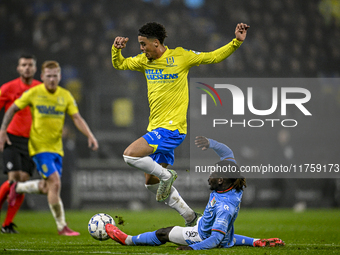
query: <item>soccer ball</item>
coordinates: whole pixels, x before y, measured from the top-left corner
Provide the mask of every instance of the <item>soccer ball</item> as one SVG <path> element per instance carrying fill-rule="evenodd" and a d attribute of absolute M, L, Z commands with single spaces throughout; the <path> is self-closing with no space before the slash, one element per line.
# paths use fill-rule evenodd
<path fill-rule="evenodd" d="M 88 230 L 90 234 L 94 239 L 102 241 L 104 240 L 108 240 L 110 238 L 109 237 L 106 232 L 105 227 L 106 224 L 109 223 L 115 225 L 115 221 L 114 220 L 110 215 L 103 213 L 100 213 L 96 214 L 92 217 L 91 218 L 88 224 Z"/>

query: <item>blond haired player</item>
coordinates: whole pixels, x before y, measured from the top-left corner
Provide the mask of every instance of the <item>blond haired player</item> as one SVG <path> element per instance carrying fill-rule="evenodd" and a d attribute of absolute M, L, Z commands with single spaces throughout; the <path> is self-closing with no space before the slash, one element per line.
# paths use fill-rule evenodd
<path fill-rule="evenodd" d="M 9 203 L 13 203 L 16 198 L 16 194 L 27 193 L 38 193 L 47 194 L 47 198 L 50 209 L 56 222 L 59 235 L 75 236 L 80 234 L 72 230 L 67 225 L 65 219 L 65 214 L 62 201 L 60 197 L 61 183 L 63 149 L 62 142 L 62 131 L 66 113 L 71 117 L 75 125 L 88 139 L 88 146 L 94 150 L 98 150 L 98 143 L 85 121 L 81 116 L 75 101 L 70 92 L 58 85 L 61 79 L 61 69 L 58 62 L 54 61 L 45 61 L 42 66 L 41 78 L 44 83 L 33 88 L 24 93 L 21 98 L 17 99 L 5 114 L 1 127 L 0 134 L 0 150 L 2 150 L 5 142 L 9 142 L 6 130 L 15 113 L 26 106 L 30 107 L 32 114 L 32 124 L 29 141 L 29 152 L 35 163 L 39 173 L 43 179 L 15 183 L 11 186 L 9 196 Z"/>

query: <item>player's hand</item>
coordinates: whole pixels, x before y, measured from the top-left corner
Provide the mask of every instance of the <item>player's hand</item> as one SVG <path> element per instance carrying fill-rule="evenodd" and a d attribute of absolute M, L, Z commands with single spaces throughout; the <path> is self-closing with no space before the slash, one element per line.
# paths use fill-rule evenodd
<path fill-rule="evenodd" d="M 129 38 L 125 37 L 116 37 L 114 43 L 114 47 L 118 49 L 122 49 L 126 47 L 126 43 L 128 42 Z"/>
<path fill-rule="evenodd" d="M 236 39 L 240 41 L 244 41 L 246 37 L 247 33 L 247 29 L 251 26 L 247 26 L 249 25 L 242 23 L 238 23 L 236 27 L 235 32 Z"/>
<path fill-rule="evenodd" d="M 97 141 L 96 138 L 91 136 L 91 137 L 88 138 L 88 147 L 92 149 L 94 151 L 98 150 L 99 146 Z"/>
<path fill-rule="evenodd" d="M 202 136 L 197 136 L 195 139 L 195 144 L 198 148 L 202 148 L 202 150 L 206 150 L 208 149 L 210 144 L 209 141 L 206 137 Z"/>
<path fill-rule="evenodd" d="M 8 138 L 6 130 L 0 130 L 0 152 L 3 152 L 4 148 L 4 147 L 6 143 L 10 145 L 12 144 L 9 138 Z"/>
<path fill-rule="evenodd" d="M 189 246 L 180 246 L 175 249 L 177 250 L 194 250 Z"/>

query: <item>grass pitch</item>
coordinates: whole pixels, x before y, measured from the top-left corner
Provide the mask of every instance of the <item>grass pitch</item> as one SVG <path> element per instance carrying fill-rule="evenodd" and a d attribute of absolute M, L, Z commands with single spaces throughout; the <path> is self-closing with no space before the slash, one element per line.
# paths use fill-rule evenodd
<path fill-rule="evenodd" d="M 119 227 L 127 233 L 134 235 L 164 227 L 175 225 L 183 226 L 184 222 L 180 216 L 173 210 L 166 210 L 134 211 L 108 209 L 102 210 L 98 209 L 94 211 L 66 211 L 66 217 L 70 227 L 75 230 L 81 232 L 81 236 L 73 237 L 58 236 L 54 221 L 49 211 L 38 212 L 26 211 L 19 211 L 15 221 L 18 226 L 19 234 L 0 234 L 0 254 L 121 254 L 250 254 L 340 254 L 340 210 L 309 210 L 299 213 L 295 213 L 290 210 L 275 210 L 241 209 L 235 224 L 235 233 L 243 235 L 261 238 L 279 237 L 286 242 L 286 246 L 273 248 L 235 247 L 228 249 L 216 249 L 201 251 L 176 251 L 176 245 L 170 243 L 162 246 L 154 247 L 139 246 L 129 247 L 120 245 L 111 240 L 103 241 L 97 241 L 88 234 L 87 227 L 88 221 L 95 213 L 104 212 L 115 218 L 116 224 L 120 220 L 124 223 Z"/>

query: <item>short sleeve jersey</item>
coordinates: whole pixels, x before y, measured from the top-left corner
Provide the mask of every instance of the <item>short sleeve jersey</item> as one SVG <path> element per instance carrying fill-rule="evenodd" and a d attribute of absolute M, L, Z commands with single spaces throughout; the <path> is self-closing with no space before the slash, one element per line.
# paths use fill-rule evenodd
<path fill-rule="evenodd" d="M 198 225 L 198 230 L 199 234 L 203 240 L 210 237 L 212 231 L 217 231 L 225 235 L 220 245 L 222 247 L 232 247 L 234 244 L 233 238 L 234 236 L 234 222 L 237 217 L 240 207 L 243 191 L 237 191 L 233 189 L 225 193 L 220 193 L 213 191 L 210 195 L 209 201 L 206 207 L 203 215 Z"/>
<path fill-rule="evenodd" d="M 134 57 L 125 58 L 121 55 L 121 51 L 112 46 L 112 61 L 114 68 L 122 70 L 132 70 L 142 72 L 147 80 L 148 96 L 150 111 L 148 131 L 161 127 L 172 131 L 178 129 L 180 133 L 187 133 L 187 112 L 189 100 L 188 83 L 187 76 L 190 68 L 202 64 L 218 63 L 230 55 L 243 43 L 235 39 L 231 42 L 216 51 L 204 53 L 187 50 L 181 47 L 174 49 L 168 49 L 166 46 L 166 50 L 161 57 L 155 60 L 151 61 L 142 53 Z"/>
<path fill-rule="evenodd" d="M 33 87 L 42 83 L 39 81 L 33 79 L 31 84 L 29 85 L 22 82 L 21 78 L 17 78 L 2 85 L 0 89 L 0 110 L 4 107 L 6 112 L 14 101 L 20 97 L 24 92 Z M 7 132 L 13 135 L 27 138 L 29 137 L 30 129 L 32 123 L 32 119 L 31 114 L 29 107 L 25 107 L 25 108 L 19 111 L 14 115 L 12 120 L 7 129 Z"/>
<path fill-rule="evenodd" d="M 29 90 L 23 94 L 21 98 L 17 99 L 14 103 L 21 109 L 29 105 L 32 115 L 32 121 L 33 119 L 29 140 L 29 152 L 31 156 L 44 152 L 58 153 L 62 156 L 64 155 L 62 143 L 62 131 L 66 113 L 71 116 L 78 113 L 78 107 L 73 97 L 69 91 L 59 86 L 54 94 L 47 91 L 44 84 L 41 84 Z"/>

